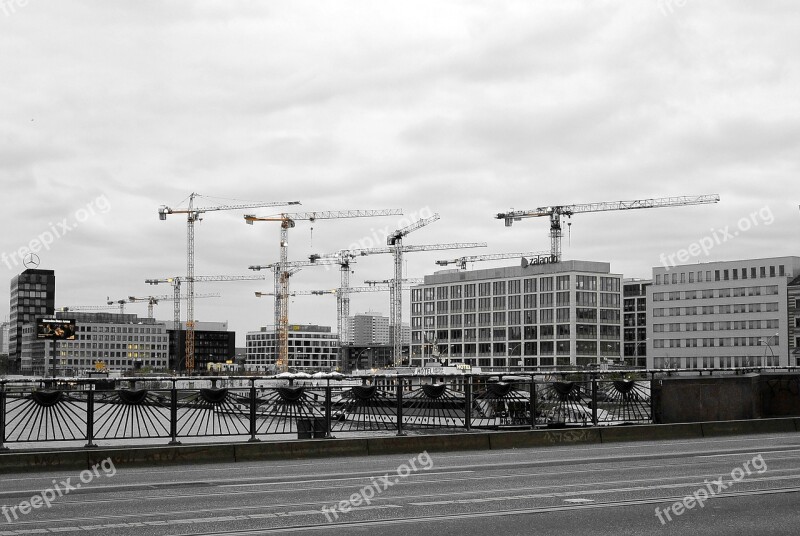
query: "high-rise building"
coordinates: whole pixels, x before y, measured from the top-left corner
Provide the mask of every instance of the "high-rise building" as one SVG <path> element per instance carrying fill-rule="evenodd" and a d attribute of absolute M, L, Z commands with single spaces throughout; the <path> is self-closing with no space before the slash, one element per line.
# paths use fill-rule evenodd
<path fill-rule="evenodd" d="M 800 275 L 800 257 L 776 257 L 770 258 L 706 263 L 653 268 L 653 284 L 647 289 L 648 325 L 647 368 L 720 368 L 758 366 L 785 366 L 789 364 L 790 307 L 798 305 L 789 301 L 790 284 Z"/>
<path fill-rule="evenodd" d="M 646 368 L 647 346 L 647 301 L 646 297 L 647 287 L 653 282 L 649 280 L 627 279 L 623 281 L 623 343 L 624 363 L 625 367 L 640 368 Z"/>
<path fill-rule="evenodd" d="M 292 369 L 307 370 L 335 370 L 338 365 L 338 345 L 337 334 L 333 333 L 330 326 L 308 325 L 290 325 L 288 327 L 288 367 Z M 251 371 L 268 371 L 270 367 L 275 365 L 278 350 L 277 345 L 278 341 L 276 331 L 272 328 L 265 328 L 257 332 L 250 332 L 246 334 L 247 355 L 245 363 L 245 369 Z"/>
<path fill-rule="evenodd" d="M 12 366 L 12 370 L 21 371 L 23 325 L 28 324 L 36 324 L 36 319 L 53 315 L 55 304 L 55 276 L 53 270 L 28 269 L 11 279 L 10 288 L 10 319 L 9 342 L 9 360 Z M 44 355 L 35 355 L 34 359 L 44 359 Z"/>
<path fill-rule="evenodd" d="M 367 312 L 357 314 L 347 319 L 345 328 L 346 332 L 343 340 L 347 344 L 354 346 L 376 346 L 389 345 L 389 317 L 380 314 L 376 312 Z M 402 342 L 406 346 L 410 341 L 410 325 L 407 323 L 403 323 L 401 332 Z"/>
<path fill-rule="evenodd" d="M 8 356 L 9 352 L 9 342 L 10 324 L 8 321 L 0 323 L 0 355 Z"/>
<path fill-rule="evenodd" d="M 585 261 L 566 261 L 558 263 L 532 263 L 522 266 L 465 271 L 447 270 L 426 276 L 422 285 L 411 287 L 411 366 L 421 366 L 431 357 L 458 361 L 481 368 L 586 366 L 621 360 L 621 275 L 610 273 L 610 264 Z"/>

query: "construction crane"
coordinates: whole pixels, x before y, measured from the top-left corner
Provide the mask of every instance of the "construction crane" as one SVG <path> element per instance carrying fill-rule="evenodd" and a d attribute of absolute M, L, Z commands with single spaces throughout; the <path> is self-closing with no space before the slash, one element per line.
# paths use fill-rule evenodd
<path fill-rule="evenodd" d="M 57 309 L 61 312 L 67 312 L 72 311 L 76 312 L 87 311 L 106 311 L 116 309 L 118 306 L 112 303 L 106 305 L 76 306 L 64 306 Z"/>
<path fill-rule="evenodd" d="M 220 205 L 216 206 L 198 207 L 194 205 L 195 199 L 203 196 L 193 192 L 188 196 L 188 207 L 184 209 L 174 209 L 164 205 L 158 208 L 159 220 L 166 220 L 168 214 L 187 214 L 187 272 L 185 280 L 187 284 L 186 354 L 187 371 L 191 372 L 194 367 L 194 265 L 195 250 L 194 239 L 194 223 L 202 220 L 201 214 L 213 211 L 222 211 L 293 205 L 299 205 L 300 201 L 278 202 L 266 202 L 231 204 Z"/>
<path fill-rule="evenodd" d="M 125 305 L 128 301 L 123 299 L 117 300 L 111 300 L 108 298 L 107 304 L 110 306 L 118 306 L 120 314 L 124 314 L 124 309 Z"/>
<path fill-rule="evenodd" d="M 392 291 L 391 280 L 383 281 L 366 281 L 370 286 L 354 287 L 342 287 L 324 290 L 303 290 L 290 292 L 289 296 L 305 296 L 312 295 L 316 296 L 333 295 L 337 297 L 337 310 L 338 342 L 340 351 L 338 366 L 344 368 L 345 325 L 349 316 L 349 308 L 348 310 L 348 316 L 343 317 L 344 311 L 340 304 L 343 296 L 355 293 L 364 293 L 385 292 Z M 409 288 L 407 285 L 422 283 L 422 279 L 403 280 L 404 288 Z M 256 297 L 277 296 L 277 292 L 259 292 L 255 292 Z M 349 296 L 347 300 L 349 306 Z"/>
<path fill-rule="evenodd" d="M 435 261 L 436 264 L 440 266 L 446 266 L 450 264 L 458 264 L 461 270 L 467 270 L 467 263 L 473 262 L 499 260 L 517 258 L 537 257 L 550 254 L 545 252 L 524 252 L 522 253 L 505 253 L 470 256 L 464 256 L 456 259 L 440 260 Z"/>
<path fill-rule="evenodd" d="M 167 283 L 173 285 L 174 323 L 173 327 L 176 331 L 180 330 L 180 318 L 181 284 L 184 282 L 188 282 L 188 278 L 177 276 L 176 277 L 152 279 L 146 279 L 145 283 L 155 285 L 163 283 Z M 223 275 L 217 275 L 215 276 L 194 276 L 191 278 L 192 284 L 195 282 L 216 282 L 231 281 L 254 280 L 264 280 L 264 276 L 242 275 L 231 276 Z M 194 346 L 192 343 L 192 354 L 186 353 L 185 362 L 187 371 L 191 372 L 194 368 Z M 175 343 L 174 354 L 176 359 L 179 354 L 178 349 L 178 337 L 175 337 Z M 188 308 L 188 303 L 191 302 L 190 295 L 187 291 L 186 299 Z M 189 326 L 187 321 L 186 337 L 188 341 L 189 333 Z M 194 325 L 192 320 L 192 338 L 194 335 Z"/>
<path fill-rule="evenodd" d="M 536 209 L 519 211 L 511 210 L 505 213 L 498 213 L 495 218 L 504 220 L 506 227 L 510 227 L 514 221 L 519 221 L 523 218 L 536 217 L 550 217 L 550 230 L 551 248 L 550 255 L 553 262 L 561 262 L 562 219 L 566 217 L 570 219 L 573 214 L 583 213 L 654 208 L 683 206 L 718 203 L 720 199 L 718 194 L 711 195 L 671 197 L 623 201 L 604 202 L 559 206 L 540 207 Z"/>
<path fill-rule="evenodd" d="M 337 329 L 339 333 L 343 333 L 345 319 L 350 317 L 350 298 L 347 290 L 350 286 L 351 265 L 357 258 L 377 254 L 386 254 L 395 253 L 395 247 L 382 247 L 378 248 L 368 248 L 343 250 L 329 254 L 321 255 L 314 254 L 309 257 L 310 262 L 315 262 L 320 259 L 331 260 L 340 266 L 340 284 L 339 289 L 343 290 L 337 293 L 337 316 L 338 322 Z M 481 245 L 473 243 L 466 244 L 442 244 L 401 246 L 402 253 L 477 247 Z M 340 344 L 340 359 L 343 365 L 344 357 L 344 346 Z M 393 302 L 393 289 L 390 289 L 390 303 Z M 385 284 L 390 284 L 388 279 Z"/>
<path fill-rule="evenodd" d="M 275 298 L 274 317 L 274 327 L 277 339 L 278 354 L 276 358 L 276 367 L 279 372 L 286 372 L 288 368 L 288 298 L 291 294 L 289 290 L 289 278 L 305 267 L 331 265 L 335 264 L 333 260 L 308 261 L 289 261 L 274 263 L 267 265 L 258 265 L 250 266 L 249 269 L 258 271 L 264 269 L 272 270 L 274 275 L 274 293 Z"/>
<path fill-rule="evenodd" d="M 394 275 L 390 287 L 390 323 L 389 327 L 390 343 L 392 347 L 392 358 L 395 364 L 400 364 L 402 360 L 402 294 L 401 290 L 402 280 L 402 257 L 407 248 L 403 246 L 403 238 L 412 232 L 437 221 L 440 217 L 438 213 L 428 218 L 418 220 L 403 228 L 396 230 L 387 236 L 387 245 L 391 248 L 394 259 Z M 486 247 L 486 243 L 473 243 L 469 244 L 462 244 L 442 245 L 438 247 L 434 245 L 428 246 L 426 250 L 482 247 Z"/>
<path fill-rule="evenodd" d="M 156 305 L 162 301 L 175 301 L 176 297 L 173 295 L 161 295 L 159 296 L 135 297 L 132 296 L 128 297 L 128 303 L 147 302 L 148 306 L 148 318 L 154 318 L 154 305 Z M 195 294 L 195 299 L 205 298 L 220 297 L 219 293 L 212 293 L 208 294 Z M 186 295 L 177 297 L 178 300 L 186 300 L 187 296 Z"/>
<path fill-rule="evenodd" d="M 281 222 L 279 261 L 276 276 L 275 325 L 278 338 L 278 356 L 275 364 L 279 370 L 285 371 L 288 366 L 288 302 L 285 298 L 289 293 L 289 279 L 291 275 L 288 271 L 288 229 L 295 227 L 295 222 L 304 220 L 313 222 L 320 219 L 334 219 L 389 216 L 396 215 L 402 215 L 402 209 L 384 209 L 382 210 L 355 210 L 285 213 L 262 217 L 257 217 L 253 215 L 245 215 L 245 222 L 251 225 L 255 222 Z"/>

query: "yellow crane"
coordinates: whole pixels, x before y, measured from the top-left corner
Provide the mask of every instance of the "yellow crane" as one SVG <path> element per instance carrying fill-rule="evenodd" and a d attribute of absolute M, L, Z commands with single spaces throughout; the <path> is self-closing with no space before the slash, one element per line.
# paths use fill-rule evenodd
<path fill-rule="evenodd" d="M 289 279 L 293 272 L 289 273 L 288 248 L 288 229 L 295 227 L 295 222 L 304 220 L 313 222 L 322 219 L 331 219 L 375 217 L 402 215 L 402 209 L 383 209 L 381 210 L 344 210 L 290 213 L 283 213 L 262 217 L 258 217 L 254 215 L 245 215 L 245 222 L 251 225 L 255 222 L 277 222 L 281 223 L 279 263 L 268 267 L 275 270 L 276 297 L 275 302 L 275 327 L 278 339 L 278 355 L 275 363 L 279 370 L 284 371 L 288 368 L 288 309 Z M 251 267 L 251 269 L 260 269 L 263 267 Z M 311 266 L 310 263 L 303 266 Z"/>
<path fill-rule="evenodd" d="M 163 283 L 167 283 L 173 285 L 174 322 L 173 326 L 175 330 L 180 330 L 180 313 L 181 291 L 181 283 L 190 279 L 179 276 L 174 277 L 151 279 L 146 279 L 145 283 L 155 285 Z M 192 282 L 209 282 L 230 281 L 253 280 L 263 280 L 264 276 L 242 275 L 237 275 L 233 276 L 225 275 L 218 275 L 216 276 L 194 276 L 191 278 Z M 191 372 L 194 368 L 194 344 L 192 344 L 192 354 L 186 354 L 185 361 L 186 371 Z M 176 345 L 173 351 L 176 360 L 179 354 L 177 347 L 178 337 L 175 337 Z M 186 296 L 187 304 L 190 302 L 188 291 Z M 189 336 L 189 326 L 187 323 L 187 341 Z M 194 335 L 194 325 L 192 322 L 192 338 Z"/>
<path fill-rule="evenodd" d="M 643 199 L 622 201 L 603 202 L 568 205 L 558 205 L 542 207 L 531 210 L 516 211 L 512 209 L 505 213 L 498 213 L 495 217 L 504 221 L 506 227 L 512 226 L 513 222 L 532 217 L 546 217 L 550 218 L 551 262 L 561 262 L 562 221 L 564 217 L 571 218 L 573 214 L 597 212 L 641 209 L 684 206 L 716 203 L 721 200 L 718 194 L 711 195 L 685 196 Z"/>
<path fill-rule="evenodd" d="M 202 220 L 201 215 L 207 212 L 237 210 L 292 205 L 299 205 L 300 201 L 278 202 L 257 202 L 228 204 L 200 207 L 195 206 L 195 198 L 205 197 L 193 192 L 188 196 L 188 207 L 175 209 L 164 205 L 158 208 L 159 220 L 167 220 L 167 215 L 174 214 L 186 214 L 187 218 L 187 272 L 185 280 L 187 285 L 186 355 L 187 372 L 191 372 L 194 367 L 194 260 L 195 255 L 194 234 L 194 223 Z"/>

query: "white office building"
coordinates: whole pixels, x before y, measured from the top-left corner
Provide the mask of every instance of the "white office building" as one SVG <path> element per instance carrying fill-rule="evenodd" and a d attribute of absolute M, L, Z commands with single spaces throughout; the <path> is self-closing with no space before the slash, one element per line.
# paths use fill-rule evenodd
<path fill-rule="evenodd" d="M 652 268 L 653 283 L 647 290 L 648 315 L 647 367 L 652 368 L 695 368 L 763 366 L 785 366 L 789 364 L 789 283 L 800 274 L 800 257 L 777 257 L 772 258 L 719 262 Z"/>
<path fill-rule="evenodd" d="M 385 346 L 389 345 L 389 317 L 376 312 L 365 312 L 349 317 L 346 321 L 344 343 L 354 346 Z M 407 346 L 410 342 L 411 332 L 410 325 L 403 322 L 401 332 L 402 344 Z"/>
<path fill-rule="evenodd" d="M 411 366 L 421 366 L 433 356 L 484 368 L 527 367 L 563 367 L 597 365 L 621 360 L 621 275 L 611 273 L 609 263 L 582 261 L 568 261 L 540 264 L 535 261 L 523 266 L 466 271 L 446 270 L 425 277 L 424 284 L 411 288 Z"/>
<path fill-rule="evenodd" d="M 338 354 L 339 348 L 337 334 L 333 333 L 330 326 L 308 325 L 295 325 L 289 325 L 288 336 L 288 365 L 289 369 L 308 370 L 335 370 L 338 365 Z M 265 327 L 257 332 L 247 332 L 246 337 L 246 348 L 245 371 L 269 372 L 271 367 L 275 366 L 278 350 L 277 345 L 278 341 L 276 330 L 272 327 Z"/>

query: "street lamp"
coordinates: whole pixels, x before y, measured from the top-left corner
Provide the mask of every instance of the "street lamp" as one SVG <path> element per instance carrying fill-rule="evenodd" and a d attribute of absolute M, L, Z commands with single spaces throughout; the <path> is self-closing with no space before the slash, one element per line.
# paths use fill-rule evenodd
<path fill-rule="evenodd" d="M 771 343 L 772 339 L 778 336 L 780 332 L 777 332 L 771 336 L 765 341 L 763 339 L 759 339 L 759 344 L 765 344 L 766 346 L 764 353 L 764 357 L 766 362 L 766 356 L 767 348 L 769 349 L 772 359 L 773 363 L 775 359 L 775 355 L 771 347 Z"/>
<path fill-rule="evenodd" d="M 513 355 L 515 350 L 520 347 L 522 343 L 517 343 L 517 344 L 510 348 L 507 346 L 506 360 L 506 364 L 507 368 L 509 367 L 510 357 L 514 356 Z M 518 361 L 518 366 L 522 367 L 523 360 L 521 359 L 519 360 Z"/>
<path fill-rule="evenodd" d="M 363 353 L 372 349 L 371 347 L 367 347 L 358 351 L 355 358 L 355 366 L 357 371 L 359 367 L 359 363 L 361 356 Z"/>

